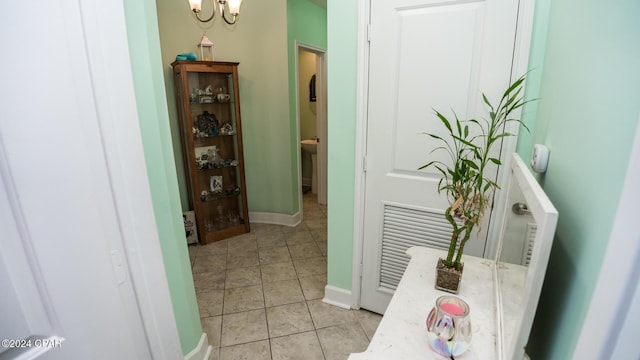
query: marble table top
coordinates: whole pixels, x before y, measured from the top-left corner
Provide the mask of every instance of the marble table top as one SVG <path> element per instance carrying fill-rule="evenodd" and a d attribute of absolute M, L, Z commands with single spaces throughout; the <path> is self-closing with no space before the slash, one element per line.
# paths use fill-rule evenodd
<path fill-rule="evenodd" d="M 437 298 L 448 293 L 435 289 L 435 265 L 439 257 L 447 256 L 444 251 L 423 247 L 413 247 L 407 250 L 407 254 L 411 256 L 411 260 L 370 344 L 365 352 L 350 355 L 349 360 L 402 359 L 429 359 L 442 360 L 449 359 L 438 354 L 431 349 L 427 338 L 426 319 Z M 464 272 L 458 296 L 469 304 L 473 334 L 470 349 L 461 356 L 456 357 L 457 360 L 493 360 L 497 358 L 496 329 L 496 305 L 494 281 L 494 260 L 463 255 Z"/>

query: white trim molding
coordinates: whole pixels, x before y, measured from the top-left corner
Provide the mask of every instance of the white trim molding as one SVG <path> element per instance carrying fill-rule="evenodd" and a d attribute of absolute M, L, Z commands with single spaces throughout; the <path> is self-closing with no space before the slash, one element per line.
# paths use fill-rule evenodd
<path fill-rule="evenodd" d="M 292 215 L 278 213 L 262 212 L 249 212 L 249 219 L 250 223 L 259 223 L 270 224 L 283 225 L 292 227 L 296 226 L 301 223 L 302 217 L 301 212 L 299 211 Z"/>
<path fill-rule="evenodd" d="M 325 285 L 325 295 L 322 301 L 325 303 L 336 306 L 346 309 L 352 309 L 351 303 L 352 293 L 350 290 L 343 289 L 335 286 L 329 285 Z"/>
<path fill-rule="evenodd" d="M 190 352 L 184 356 L 184 360 L 209 360 L 211 357 L 213 351 L 213 347 L 208 343 L 208 338 L 206 333 L 202 333 L 201 337 L 196 347 Z"/>
<path fill-rule="evenodd" d="M 317 200 L 319 204 L 327 204 L 327 146 L 328 142 L 327 117 L 327 76 L 326 67 L 327 49 L 296 40 L 294 44 L 295 86 L 295 128 L 297 149 L 296 154 L 297 161 L 298 183 L 305 186 L 305 179 L 302 178 L 302 161 L 300 147 L 300 126 L 299 69 L 299 59 L 298 55 L 301 50 L 316 54 L 316 78 L 317 100 L 316 104 L 317 136 L 319 138 L 317 156 Z M 299 209 L 303 209 L 302 202 L 303 195 L 301 185 L 299 188 Z"/>
<path fill-rule="evenodd" d="M 361 301 L 362 271 L 364 221 L 365 177 L 364 169 L 365 165 L 367 120 L 368 73 L 369 49 L 368 37 L 369 11 L 369 0 L 358 0 L 357 69 L 356 118 L 355 159 L 354 220 L 353 243 L 352 282 L 352 291 L 351 306 L 359 309 Z"/>
<path fill-rule="evenodd" d="M 179 337 L 160 245 L 147 171 L 136 102 L 126 30 L 125 11 L 122 5 L 114 2 L 102 2 L 82 1 L 80 8 L 86 47 L 86 60 L 79 58 L 70 62 L 70 67 L 77 62 L 86 67 L 87 63 L 93 89 L 84 89 L 93 96 L 97 122 L 91 126 L 98 126 L 102 142 L 102 147 L 108 171 L 108 179 L 113 190 L 113 204 L 120 228 L 119 240 L 114 239 L 112 245 L 116 251 L 122 251 L 128 266 L 127 270 L 138 304 L 137 309 L 130 309 L 133 315 L 140 315 L 146 334 L 146 339 L 153 358 L 170 359 L 182 354 L 179 341 Z M 108 22 L 100 20 L 110 18 Z"/>

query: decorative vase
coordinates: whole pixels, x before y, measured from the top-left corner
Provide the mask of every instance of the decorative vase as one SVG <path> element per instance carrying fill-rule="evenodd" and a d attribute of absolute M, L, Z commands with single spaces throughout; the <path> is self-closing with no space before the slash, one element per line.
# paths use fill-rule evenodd
<path fill-rule="evenodd" d="M 441 258 L 439 258 L 436 268 L 436 279 L 435 288 L 439 290 L 445 291 L 450 293 L 457 294 L 459 290 L 459 287 L 464 267 L 464 263 L 461 263 L 460 271 L 454 268 L 450 268 L 445 266 L 445 261 Z"/>
<path fill-rule="evenodd" d="M 438 298 L 434 307 L 430 312 L 426 320 L 429 343 L 432 348 L 438 353 L 452 359 L 464 353 L 469 348 L 472 335 L 470 318 L 469 316 L 470 310 L 468 304 L 463 300 L 455 296 L 450 295 L 446 295 Z"/>

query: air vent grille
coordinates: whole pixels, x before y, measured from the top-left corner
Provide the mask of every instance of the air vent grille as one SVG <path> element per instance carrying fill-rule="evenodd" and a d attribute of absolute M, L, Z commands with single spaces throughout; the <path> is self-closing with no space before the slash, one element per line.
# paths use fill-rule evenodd
<path fill-rule="evenodd" d="M 449 244 L 452 227 L 441 212 L 403 207 L 385 204 L 383 216 L 382 244 L 380 274 L 380 287 L 395 290 L 409 262 L 409 258 L 405 253 L 407 249 L 413 246 L 423 246 L 447 250 Z"/>
<path fill-rule="evenodd" d="M 522 265 L 528 266 L 530 263 L 534 246 L 534 242 L 536 234 L 537 229 L 537 225 L 534 223 L 528 223 L 526 227 L 525 240 L 525 244 L 523 254 L 523 258 Z"/>

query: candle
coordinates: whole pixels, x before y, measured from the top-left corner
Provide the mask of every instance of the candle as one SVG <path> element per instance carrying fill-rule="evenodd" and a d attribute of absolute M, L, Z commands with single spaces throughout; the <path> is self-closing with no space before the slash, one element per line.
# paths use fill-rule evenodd
<path fill-rule="evenodd" d="M 471 325 L 469 315 L 469 307 L 465 301 L 454 296 L 448 295 L 439 297 L 436 301 L 436 305 L 429 314 L 426 321 L 428 341 L 434 351 L 451 359 L 464 353 L 469 348 L 472 335 Z"/>
<path fill-rule="evenodd" d="M 464 313 L 464 309 L 462 307 L 452 303 L 443 303 L 445 304 L 441 304 L 441 308 L 446 312 L 452 315 L 460 315 Z"/>

